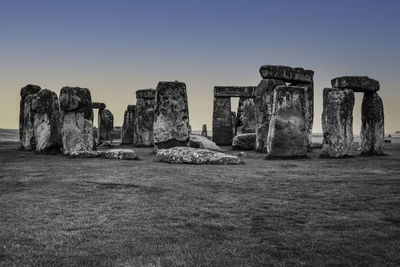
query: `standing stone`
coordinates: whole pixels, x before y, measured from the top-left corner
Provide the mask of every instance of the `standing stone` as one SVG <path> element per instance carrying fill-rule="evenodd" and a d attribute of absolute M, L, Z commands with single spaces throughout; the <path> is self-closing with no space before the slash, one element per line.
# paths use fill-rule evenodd
<path fill-rule="evenodd" d="M 34 130 L 36 145 L 36 152 L 58 152 L 62 146 L 61 129 L 61 116 L 58 98 L 56 93 L 47 89 L 43 89 L 38 92 L 33 102 L 32 109 L 34 116 Z"/>
<path fill-rule="evenodd" d="M 213 119 L 212 132 L 213 141 L 218 145 L 231 145 L 233 138 L 232 122 L 231 105 L 231 101 L 230 97 L 214 97 Z"/>
<path fill-rule="evenodd" d="M 352 127 L 353 121 L 354 93 L 351 89 L 324 88 L 323 93 L 323 107 L 322 120 L 323 140 L 322 147 L 323 153 L 321 155 L 331 157 L 340 157 L 350 155 L 353 141 L 353 132 Z"/>
<path fill-rule="evenodd" d="M 128 105 L 127 109 L 124 114 L 124 120 L 121 133 L 121 144 L 133 144 L 133 139 L 134 125 L 136 106 L 134 105 Z"/>
<path fill-rule="evenodd" d="M 231 124 L 233 136 L 235 136 L 237 133 L 236 124 L 238 120 L 236 113 L 233 110 L 231 113 Z"/>
<path fill-rule="evenodd" d="M 360 136 L 361 138 L 361 154 L 384 154 L 384 144 L 385 140 L 384 129 L 384 109 L 382 100 L 379 95 L 375 92 L 366 92 L 363 97 L 362 106 L 362 123 Z"/>
<path fill-rule="evenodd" d="M 63 147 L 63 154 L 70 154 L 76 151 L 93 151 L 93 113 L 91 95 L 89 89 L 76 87 L 63 87 L 60 92 L 60 105 L 62 112 L 62 124 L 61 131 Z"/>
<path fill-rule="evenodd" d="M 308 150 L 310 150 L 311 149 L 312 139 L 313 119 L 314 115 L 314 87 L 313 82 L 311 83 L 294 83 L 290 85 L 295 86 L 300 86 L 305 88 L 305 95 L 306 115 L 306 123 L 308 139 Z"/>
<path fill-rule="evenodd" d="M 24 131 L 24 126 L 25 116 L 29 116 L 29 114 L 25 115 L 24 113 L 25 107 L 25 98 L 29 95 L 34 94 L 41 90 L 40 86 L 29 84 L 22 88 L 21 87 L 20 94 L 21 98 L 20 103 L 19 125 L 19 136 L 21 144 L 21 148 L 31 150 L 30 143 L 31 143 L 30 139 L 29 142 L 25 142 L 25 146 L 23 143 L 24 143 L 23 139 Z M 30 108 L 27 107 L 27 111 L 31 112 L 30 111 Z M 29 127 L 33 127 L 33 123 L 32 125 Z M 34 138 L 33 140 L 32 139 L 34 145 Z"/>
<path fill-rule="evenodd" d="M 134 131 L 133 135 L 134 139 L 134 146 L 139 147 L 143 146 L 146 147 L 154 145 L 154 136 L 153 125 L 154 119 L 155 97 L 156 89 L 144 89 L 136 91 L 136 99 L 137 97 L 136 106 L 136 110 L 134 126 Z"/>
<path fill-rule="evenodd" d="M 112 141 L 112 135 L 114 127 L 114 119 L 113 115 L 110 110 L 106 109 L 100 109 L 98 113 L 98 120 L 99 124 L 98 133 L 98 139 L 97 143 L 100 144 L 104 142 L 105 141 Z"/>
<path fill-rule="evenodd" d="M 23 108 L 22 115 L 23 113 L 22 128 L 21 145 L 21 149 L 26 150 L 35 150 L 36 148 L 36 144 L 34 132 L 34 114 L 32 110 L 33 103 L 35 99 L 36 95 L 37 94 L 28 94 L 23 100 Z"/>
<path fill-rule="evenodd" d="M 241 98 L 239 102 L 242 102 L 242 112 L 240 116 L 240 120 L 242 123 L 242 133 L 255 133 L 256 124 L 255 115 L 255 110 L 253 98 Z"/>
<path fill-rule="evenodd" d="M 305 90 L 303 87 L 287 86 L 277 86 L 274 91 L 273 110 L 269 127 L 267 142 L 268 157 L 306 157 L 308 140 L 305 117 L 306 110 L 305 103 Z"/>
<path fill-rule="evenodd" d="M 256 131 L 256 141 L 255 150 L 257 151 L 267 153 L 267 143 L 268 133 L 273 107 L 273 93 L 275 88 L 280 85 L 285 85 L 285 82 L 279 80 L 269 79 L 263 79 L 259 84 L 255 92 L 254 105 L 255 103 Z"/>
<path fill-rule="evenodd" d="M 243 97 L 239 98 L 236 118 L 235 117 L 234 123 L 233 136 L 235 136 L 242 133 L 243 124 L 242 117 L 244 109 L 243 105 L 244 99 L 245 98 L 241 98 Z"/>
<path fill-rule="evenodd" d="M 207 137 L 208 136 L 207 131 L 207 125 L 205 124 L 203 124 L 202 129 L 201 136 Z"/>
<path fill-rule="evenodd" d="M 189 114 L 186 87 L 185 83 L 176 81 L 174 82 L 159 82 L 156 89 L 156 104 L 154 122 L 154 141 L 157 148 L 169 148 L 177 146 L 188 146 L 189 144 L 190 133 L 189 124 Z"/>

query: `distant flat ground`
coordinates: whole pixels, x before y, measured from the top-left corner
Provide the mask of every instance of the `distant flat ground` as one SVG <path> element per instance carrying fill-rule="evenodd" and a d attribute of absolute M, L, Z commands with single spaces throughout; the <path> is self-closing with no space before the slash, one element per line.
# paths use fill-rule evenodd
<path fill-rule="evenodd" d="M 156 162 L 151 148 L 135 148 L 142 161 L 126 161 L 99 159 L 73 159 L 60 155 L 51 156 L 18 151 L 16 143 L 1 143 L 0 151 L 0 266 L 221 266 L 302 265 L 311 266 L 332 265 L 363 266 L 367 265 L 400 266 L 400 144 L 387 144 L 386 149 L 388 156 L 339 159 L 320 159 L 318 149 L 310 153 L 310 159 L 298 160 L 265 160 L 263 155 L 251 151 L 243 159 L 246 164 L 238 166 L 212 166 L 178 165 Z M 227 153 L 236 153 L 226 146 Z"/>

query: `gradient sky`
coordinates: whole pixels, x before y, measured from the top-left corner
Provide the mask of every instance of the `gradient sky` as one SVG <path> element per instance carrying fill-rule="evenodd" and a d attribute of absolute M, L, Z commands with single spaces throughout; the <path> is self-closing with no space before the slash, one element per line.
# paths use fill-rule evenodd
<path fill-rule="evenodd" d="M 116 125 L 121 125 L 125 108 L 136 101 L 134 92 L 138 89 L 155 87 L 160 80 L 177 80 L 185 82 L 188 90 L 190 119 L 193 129 L 200 129 L 204 122 L 211 130 L 214 85 L 257 85 L 261 79 L 258 71 L 260 66 L 266 64 L 275 64 L 304 67 L 315 71 L 315 108 L 314 131 L 321 132 L 322 89 L 329 86 L 332 78 L 345 75 L 367 75 L 380 81 L 381 89 L 380 93 L 385 107 L 385 130 L 389 133 L 400 129 L 400 1 L 314 1 L 310 0 L 296 1 L 216 1 L 98 1 L 39 1 L 0 0 L 0 128 L 18 128 L 19 89 L 30 82 L 58 92 L 65 85 L 86 87 L 91 90 L 93 101 L 105 102 L 114 115 Z M 354 112 L 354 132 L 359 133 L 362 94 L 357 94 Z"/>

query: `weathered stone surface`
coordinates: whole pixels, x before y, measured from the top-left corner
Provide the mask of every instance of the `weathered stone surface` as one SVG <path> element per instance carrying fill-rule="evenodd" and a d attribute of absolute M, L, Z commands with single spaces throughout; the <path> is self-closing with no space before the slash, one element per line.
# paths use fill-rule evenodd
<path fill-rule="evenodd" d="M 85 112 L 67 112 L 63 114 L 63 118 L 61 131 L 63 146 L 63 154 L 70 154 L 76 151 L 93 151 L 93 125 L 91 120 L 85 118 Z"/>
<path fill-rule="evenodd" d="M 323 106 L 322 121 L 323 139 L 322 148 L 323 152 L 322 155 L 329 157 L 341 157 L 350 155 L 353 141 L 353 132 L 352 127 L 353 121 L 354 93 L 351 89 L 325 88 L 323 92 Z"/>
<path fill-rule="evenodd" d="M 128 149 L 114 149 L 110 150 L 90 151 L 76 151 L 71 153 L 70 156 L 74 158 L 103 158 L 109 159 L 130 160 L 139 160 L 139 158 L 136 153 L 132 150 Z"/>
<path fill-rule="evenodd" d="M 366 76 L 344 76 L 342 77 L 338 77 L 331 80 L 332 87 L 336 88 L 349 89 L 353 90 L 355 92 L 371 92 L 378 91 L 380 90 L 380 86 L 379 81 L 373 79 Z"/>
<path fill-rule="evenodd" d="M 133 160 L 138 160 L 139 158 L 136 153 L 132 150 L 128 149 L 111 149 L 113 150 L 109 150 L 105 151 L 104 157 L 110 159 Z"/>
<path fill-rule="evenodd" d="M 110 110 L 106 109 L 100 109 L 98 115 L 98 125 L 99 123 L 98 132 L 98 138 L 97 143 L 100 144 L 105 141 L 111 140 L 112 142 L 112 135 L 114 127 L 114 119 L 113 115 Z"/>
<path fill-rule="evenodd" d="M 227 98 L 219 97 L 214 97 L 213 121 L 212 132 L 213 141 L 218 145 L 231 145 L 233 137 L 233 127 L 236 127 L 232 121 L 231 106 L 231 102 L 230 98 L 226 97 Z"/>
<path fill-rule="evenodd" d="M 43 89 L 36 94 L 32 104 L 32 111 L 34 114 L 34 130 L 36 145 L 36 151 L 39 152 L 50 152 L 48 151 L 56 152 L 62 147 L 61 130 L 61 117 L 58 98 L 56 93 L 47 89 Z"/>
<path fill-rule="evenodd" d="M 21 98 L 25 98 L 26 96 L 30 94 L 34 94 L 40 91 L 41 89 L 41 87 L 37 85 L 28 84 L 28 85 L 24 86 L 26 87 L 21 88 L 20 92 Z"/>
<path fill-rule="evenodd" d="M 185 83 L 176 81 L 174 82 L 159 82 L 156 89 L 156 103 L 154 119 L 154 142 L 156 147 L 161 148 L 170 148 L 176 146 L 185 146 L 189 145 L 190 130 L 189 129 L 189 114 L 186 87 Z"/>
<path fill-rule="evenodd" d="M 255 93 L 254 103 L 255 105 L 256 129 L 256 141 L 255 150 L 257 151 L 267 153 L 267 144 L 268 132 L 272 113 L 273 107 L 273 93 L 275 88 L 280 85 L 285 85 L 285 82 L 279 80 L 269 79 L 263 79 L 259 84 Z"/>
<path fill-rule="evenodd" d="M 20 93 L 21 97 L 20 104 L 19 126 L 19 135 L 21 143 L 21 147 L 23 148 L 24 147 L 22 144 L 22 140 L 24 128 L 24 111 L 25 101 L 25 97 L 30 94 L 34 94 L 41 90 L 41 87 L 39 86 L 29 84 L 22 88 L 21 87 Z"/>
<path fill-rule="evenodd" d="M 207 126 L 208 125 L 204 124 L 203 123 L 202 128 L 201 136 L 207 137 L 208 135 L 207 130 Z"/>
<path fill-rule="evenodd" d="M 137 98 L 136 105 L 136 111 L 134 127 L 134 146 L 138 147 L 145 146 L 143 147 L 153 146 L 154 142 L 154 131 L 153 131 L 155 103 L 155 89 L 144 89 L 142 90 L 138 90 L 136 94 Z"/>
<path fill-rule="evenodd" d="M 385 141 L 384 126 L 384 108 L 382 100 L 379 95 L 375 92 L 366 92 L 363 97 L 362 106 L 362 124 L 360 136 L 361 138 L 361 154 L 384 154 L 384 145 Z"/>
<path fill-rule="evenodd" d="M 256 134 L 254 133 L 246 133 L 244 134 L 236 135 L 233 140 L 232 147 L 233 150 L 254 150 L 255 148 L 256 138 Z"/>
<path fill-rule="evenodd" d="M 21 139 L 21 149 L 26 150 L 35 150 L 36 148 L 36 144 L 34 130 L 34 114 L 32 110 L 33 103 L 35 99 L 36 95 L 34 94 L 30 94 L 25 96 L 23 103 L 23 109 L 21 113 L 23 114 L 23 123 Z"/>
<path fill-rule="evenodd" d="M 263 79 L 276 79 L 281 80 L 287 82 L 302 82 L 311 83 L 313 82 L 313 78 L 314 72 L 311 70 L 306 70 L 302 68 L 293 68 L 288 66 L 276 65 L 265 65 L 260 67 L 260 73 Z"/>
<path fill-rule="evenodd" d="M 100 109 L 104 109 L 106 108 L 106 104 L 104 103 L 97 102 L 93 102 L 92 105 L 93 109 L 98 109 L 102 110 Z"/>
<path fill-rule="evenodd" d="M 221 148 L 218 146 L 213 142 L 206 137 L 198 135 L 190 135 L 190 147 L 204 149 L 217 151 L 221 151 Z"/>
<path fill-rule="evenodd" d="M 93 121 L 93 109 L 90 91 L 86 88 L 74 87 L 63 87 L 60 92 L 60 96 L 59 98 L 61 111 L 68 112 L 84 113 L 84 117 L 85 119 Z"/>
<path fill-rule="evenodd" d="M 307 131 L 308 139 L 308 147 L 309 151 L 311 149 L 312 139 L 313 119 L 314 115 L 314 87 L 313 83 L 308 83 L 304 84 L 300 83 L 294 83 L 290 85 L 293 86 L 300 86 L 305 88 L 305 105 L 306 111 L 305 115 Z"/>
<path fill-rule="evenodd" d="M 255 108 L 253 98 L 241 98 L 239 101 L 238 112 L 238 116 L 237 121 L 241 121 L 241 133 L 255 133 L 256 123 L 255 112 Z M 240 115 L 239 114 L 239 105 L 241 110 Z"/>
<path fill-rule="evenodd" d="M 139 99 L 139 98 L 144 99 L 155 99 L 156 95 L 156 90 L 154 89 L 141 89 L 136 91 L 136 98 Z"/>
<path fill-rule="evenodd" d="M 136 106 L 131 105 L 127 107 L 127 109 L 124 114 L 124 119 L 121 134 L 121 144 L 133 144 L 134 135 L 134 124 L 135 120 Z"/>
<path fill-rule="evenodd" d="M 305 105 L 305 90 L 303 87 L 287 86 L 279 86 L 274 89 L 273 110 L 269 127 L 267 142 L 267 147 L 268 157 L 306 157 L 308 140 L 305 117 L 306 110 Z"/>
<path fill-rule="evenodd" d="M 159 149 L 156 156 L 159 161 L 163 162 L 179 164 L 202 164 L 225 165 L 234 165 L 245 164 L 238 157 L 223 153 L 203 149 L 199 149 L 188 147 L 175 147 L 168 149 Z"/>
<path fill-rule="evenodd" d="M 239 97 L 250 98 L 254 97 L 254 93 L 256 88 L 256 86 L 215 86 L 214 89 L 214 97 Z"/>

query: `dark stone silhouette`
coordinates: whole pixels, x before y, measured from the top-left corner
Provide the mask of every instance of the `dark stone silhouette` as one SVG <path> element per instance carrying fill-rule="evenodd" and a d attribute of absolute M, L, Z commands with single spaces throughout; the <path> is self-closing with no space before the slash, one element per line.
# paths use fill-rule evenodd
<path fill-rule="evenodd" d="M 113 115 L 110 110 L 106 109 L 100 109 L 98 115 L 98 120 L 99 124 L 98 131 L 98 138 L 97 143 L 100 144 L 105 141 L 112 141 L 112 135 L 114 127 L 114 119 Z"/>
<path fill-rule="evenodd" d="M 33 131 L 33 114 L 31 114 L 31 104 L 33 99 L 29 98 L 27 102 L 25 98 L 29 95 L 35 94 L 41 90 L 41 87 L 36 85 L 29 84 L 20 89 L 20 94 L 21 98 L 20 103 L 19 126 L 19 136 L 21 144 L 21 149 L 26 150 L 31 150 L 35 148 L 35 141 Z"/>
<path fill-rule="evenodd" d="M 375 92 L 366 92 L 363 97 L 362 106 L 362 124 L 360 136 L 361 138 L 361 153 L 369 155 L 380 154 L 384 154 L 384 145 L 385 141 L 384 126 L 384 109 L 382 100 L 379 95 Z"/>
<path fill-rule="evenodd" d="M 293 68 L 288 66 L 276 65 L 265 65 L 260 67 L 260 74 L 263 79 L 276 79 L 292 83 L 294 82 L 311 83 L 313 82 L 313 76 L 314 72 L 311 70 L 306 70 L 302 68 Z"/>
<path fill-rule="evenodd" d="M 153 129 L 154 119 L 155 99 L 156 89 L 143 89 L 136 91 L 136 99 L 137 97 L 136 106 L 136 111 L 134 125 L 134 131 L 133 135 L 134 141 L 134 146 L 139 147 L 143 146 L 146 147 L 154 145 L 154 133 Z"/>
<path fill-rule="evenodd" d="M 350 89 L 354 91 L 355 92 L 371 92 L 378 91 L 380 90 L 380 86 L 379 81 L 373 79 L 366 76 L 345 76 L 341 77 L 338 77 L 331 80 L 332 87 L 337 88 L 346 89 Z"/>
<path fill-rule="evenodd" d="M 134 134 L 134 129 L 135 125 L 134 124 L 135 120 L 136 106 L 134 105 L 128 105 L 127 110 L 126 108 L 124 115 L 124 119 L 121 134 L 121 144 L 133 144 Z"/>
<path fill-rule="evenodd" d="M 205 124 L 203 124 L 202 129 L 201 136 L 207 137 L 208 136 L 207 129 L 207 125 Z"/>

